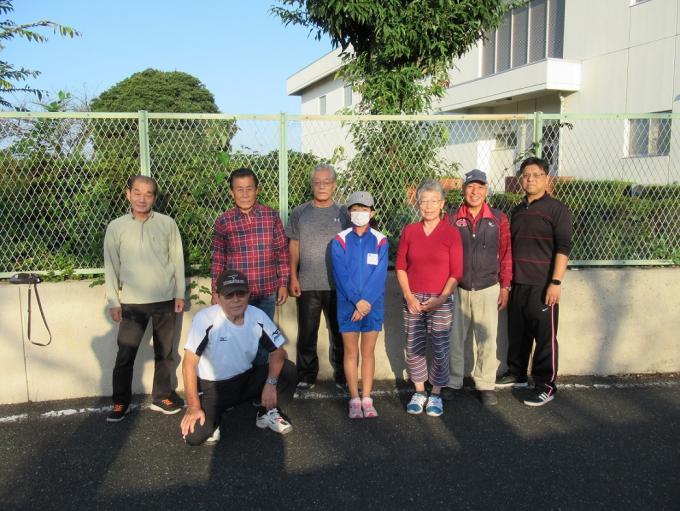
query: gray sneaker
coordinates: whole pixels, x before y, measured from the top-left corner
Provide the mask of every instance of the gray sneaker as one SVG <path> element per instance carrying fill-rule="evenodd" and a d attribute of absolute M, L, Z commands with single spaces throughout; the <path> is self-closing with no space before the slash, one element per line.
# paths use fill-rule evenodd
<path fill-rule="evenodd" d="M 498 404 L 498 400 L 495 391 L 483 390 L 479 392 L 480 399 L 483 405 L 488 406 L 495 406 Z"/>
<path fill-rule="evenodd" d="M 442 387 L 441 392 L 441 396 L 444 401 L 450 401 L 456 398 L 456 396 L 461 396 L 463 392 L 463 388 L 455 388 L 446 386 L 448 387 Z"/>
<path fill-rule="evenodd" d="M 313 389 L 315 387 L 315 383 L 308 383 L 303 381 L 299 381 L 296 386 L 296 390 L 301 391 L 305 391 Z"/>
<path fill-rule="evenodd" d="M 520 377 L 508 372 L 501 376 L 496 379 L 495 386 L 497 388 L 506 388 L 510 387 L 517 388 L 524 388 L 528 387 L 528 382 L 526 377 Z"/>

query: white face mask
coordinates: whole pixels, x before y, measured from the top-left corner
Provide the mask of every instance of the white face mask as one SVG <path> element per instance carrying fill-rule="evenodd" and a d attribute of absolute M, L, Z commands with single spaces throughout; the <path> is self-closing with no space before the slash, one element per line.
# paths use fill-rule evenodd
<path fill-rule="evenodd" d="M 350 214 L 351 221 L 355 226 L 362 227 L 368 224 L 370 220 L 370 212 L 366 211 L 351 211 Z"/>

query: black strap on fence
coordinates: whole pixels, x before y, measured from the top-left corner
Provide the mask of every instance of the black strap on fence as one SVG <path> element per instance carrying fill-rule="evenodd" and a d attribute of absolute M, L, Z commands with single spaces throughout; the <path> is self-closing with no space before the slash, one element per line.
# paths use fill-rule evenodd
<path fill-rule="evenodd" d="M 39 275 L 32 273 L 19 273 L 10 277 L 9 281 L 14 284 L 26 284 L 29 286 L 28 291 L 28 316 L 27 320 L 28 326 L 27 331 L 28 339 L 31 343 L 38 346 L 48 346 L 52 340 L 52 335 L 46 319 L 39 295 L 37 284 L 41 282 Z M 49 340 L 45 343 L 34 341 L 31 336 L 32 314 L 32 295 L 31 284 L 33 288 L 43 323 L 49 335 Z"/>

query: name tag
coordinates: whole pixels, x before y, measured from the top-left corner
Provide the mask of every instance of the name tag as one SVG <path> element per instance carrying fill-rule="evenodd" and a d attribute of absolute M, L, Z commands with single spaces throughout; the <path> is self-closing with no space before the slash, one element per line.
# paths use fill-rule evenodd
<path fill-rule="evenodd" d="M 376 253 L 368 253 L 367 256 L 367 264 L 370 265 L 377 265 L 378 263 L 378 254 Z"/>

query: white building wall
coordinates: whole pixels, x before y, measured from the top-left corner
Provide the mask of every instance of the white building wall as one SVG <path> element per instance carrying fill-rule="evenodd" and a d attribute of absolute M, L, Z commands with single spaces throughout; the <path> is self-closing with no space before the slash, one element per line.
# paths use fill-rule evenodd
<path fill-rule="evenodd" d="M 555 59 L 557 63 L 574 63 L 575 67 L 563 66 L 552 68 L 541 61 L 481 78 L 481 43 L 471 49 L 465 57 L 455 62 L 450 74 L 450 85 L 445 98 L 435 103 L 434 110 L 441 112 L 500 114 L 541 112 L 550 113 L 638 113 L 672 111 L 680 113 L 680 9 L 678 0 L 651 0 L 634 5 L 628 0 L 567 0 L 565 4 L 563 59 Z M 560 175 L 587 178 L 616 175 L 638 182 L 674 182 L 680 178 L 674 174 L 680 155 L 680 122 L 673 122 L 670 155 L 657 157 L 629 157 L 626 153 L 626 120 L 615 121 L 582 121 L 560 129 Z M 506 166 L 508 151 L 496 151 L 494 138 L 488 136 L 475 140 L 455 140 L 444 152 L 467 169 L 475 166 L 498 175 Z M 311 83 L 302 94 L 301 110 L 303 114 L 318 114 L 318 96 L 327 95 L 328 113 L 334 113 L 341 104 L 344 85 L 341 80 L 326 79 Z M 306 148 L 329 156 L 337 145 L 327 141 L 332 131 L 324 131 L 323 135 L 308 133 Z M 569 76 L 559 74 L 577 71 L 580 75 L 569 83 Z M 326 56 L 329 65 L 337 65 L 339 59 Z M 345 150 L 346 157 L 351 155 L 351 143 Z M 339 139 L 346 141 L 346 134 L 340 132 Z M 306 67 L 300 74 L 311 73 Z M 560 88 L 559 81 L 565 82 L 564 88 Z M 458 111 L 456 105 L 466 105 Z"/>
<path fill-rule="evenodd" d="M 310 152 L 324 160 L 339 163 L 339 169 L 343 168 L 343 161 L 335 161 L 338 157 L 345 159 L 353 154 L 353 148 L 351 142 L 348 128 L 337 121 L 317 120 L 310 120 L 301 122 L 301 152 Z M 301 115 L 322 115 L 320 109 L 320 98 L 325 95 L 326 107 L 325 115 L 335 115 L 342 114 L 345 107 L 345 85 L 343 80 L 330 77 L 319 82 L 312 87 L 305 90 L 301 97 Z M 358 95 L 353 92 L 352 99 L 354 105 L 359 100 Z"/>

